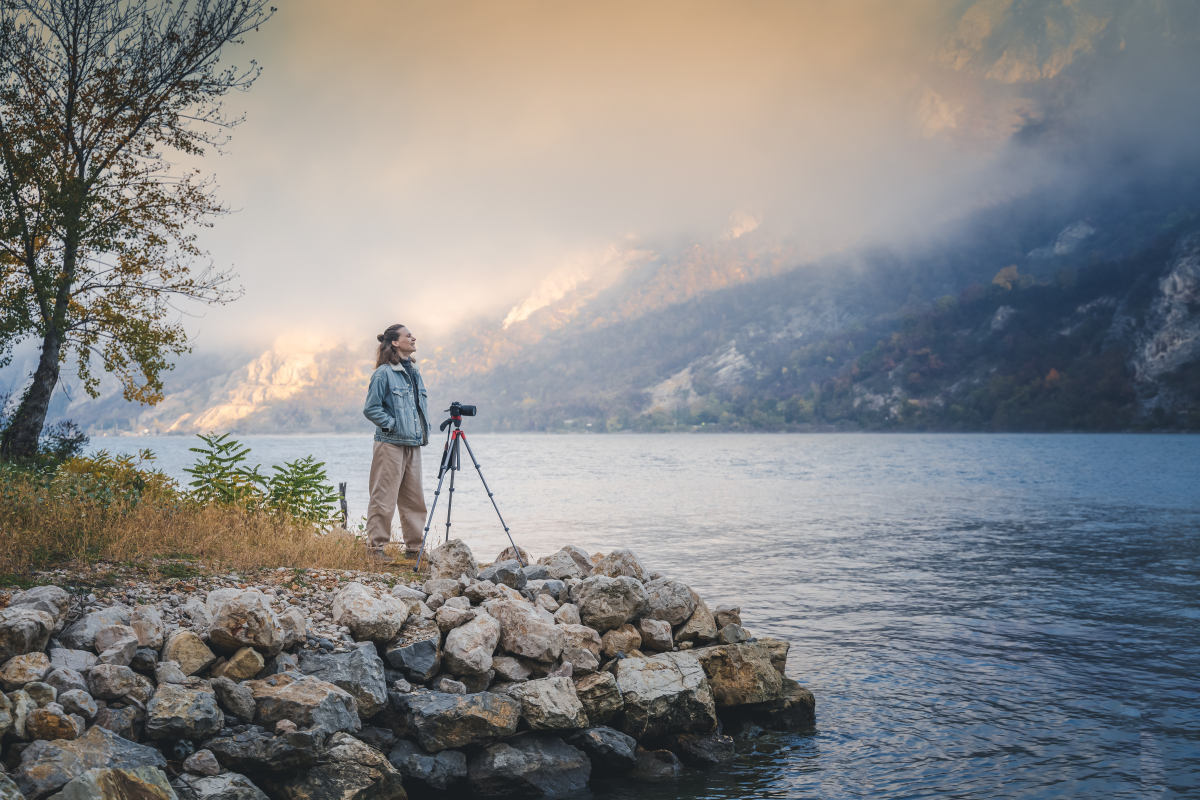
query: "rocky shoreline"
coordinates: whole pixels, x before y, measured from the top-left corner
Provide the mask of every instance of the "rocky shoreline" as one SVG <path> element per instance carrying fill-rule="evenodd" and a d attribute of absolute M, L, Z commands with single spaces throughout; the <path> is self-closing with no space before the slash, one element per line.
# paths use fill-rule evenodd
<path fill-rule="evenodd" d="M 389 574 L 282 569 L 247 584 L 237 575 L 144 582 L 81 598 L 51 584 L 0 597 L 0 734 L 3 742 L 0 799 L 167 798 L 218 800 L 353 798 L 378 800 L 467 791 L 478 797 L 554 797 L 578 791 L 596 776 L 638 781 L 668 779 L 687 767 L 710 768 L 733 758 L 733 730 L 789 729 L 814 723 L 814 696 L 784 675 L 789 643 L 750 635 L 734 606 L 710 607 L 684 583 L 649 572 L 628 549 L 593 555 L 571 545 L 523 567 L 510 547 L 483 569 L 464 543 L 456 539 L 433 551 L 429 579 L 406 585 Z"/>

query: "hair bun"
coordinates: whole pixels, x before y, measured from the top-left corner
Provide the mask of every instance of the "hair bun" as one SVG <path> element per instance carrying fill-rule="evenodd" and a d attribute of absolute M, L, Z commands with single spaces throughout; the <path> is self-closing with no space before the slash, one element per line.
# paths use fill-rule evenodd
<path fill-rule="evenodd" d="M 377 336 L 377 341 L 381 342 L 381 344 L 384 340 L 385 336 L 382 334 L 378 335 Z"/>

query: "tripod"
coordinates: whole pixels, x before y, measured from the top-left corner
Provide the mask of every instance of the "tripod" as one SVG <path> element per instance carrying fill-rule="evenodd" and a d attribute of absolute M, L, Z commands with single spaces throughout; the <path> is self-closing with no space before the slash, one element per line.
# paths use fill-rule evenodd
<path fill-rule="evenodd" d="M 447 505 L 446 530 L 445 541 L 449 541 L 453 496 L 455 489 L 455 473 L 460 470 L 460 443 L 465 446 L 479 476 L 522 567 L 526 566 L 521 555 L 520 549 L 515 546 L 509 528 L 504 521 L 493 495 L 484 478 L 480 467 L 466 438 L 465 432 L 461 430 L 462 414 L 474 415 L 475 406 L 463 406 L 455 401 L 448 410 L 452 416 L 439 425 L 439 430 L 447 432 L 447 438 L 438 474 L 438 484 L 424 532 L 415 570 L 420 571 L 427 538 L 446 474 L 450 474 L 449 494 Z"/>

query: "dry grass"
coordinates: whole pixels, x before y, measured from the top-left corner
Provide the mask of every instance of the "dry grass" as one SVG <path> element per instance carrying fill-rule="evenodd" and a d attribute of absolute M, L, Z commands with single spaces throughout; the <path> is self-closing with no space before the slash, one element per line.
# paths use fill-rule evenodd
<path fill-rule="evenodd" d="M 0 503 L 0 573 L 15 574 L 61 562 L 136 562 L 159 558 L 191 559 L 214 569 L 252 570 L 281 567 L 325 568 L 362 570 L 370 568 L 363 543 L 344 531 L 322 534 L 310 526 L 286 518 L 229 507 L 200 507 L 179 501 L 178 497 L 145 498 L 134 505 L 121 500 L 98 503 L 30 484 L 9 484 Z"/>

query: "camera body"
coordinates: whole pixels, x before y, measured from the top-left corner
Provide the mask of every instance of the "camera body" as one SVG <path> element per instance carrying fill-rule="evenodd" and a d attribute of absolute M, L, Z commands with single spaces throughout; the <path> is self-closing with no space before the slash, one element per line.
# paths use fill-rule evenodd
<path fill-rule="evenodd" d="M 474 405 L 466 405 L 462 404 L 458 401 L 453 401 L 449 409 L 450 417 L 469 416 L 475 416 L 478 408 Z"/>

